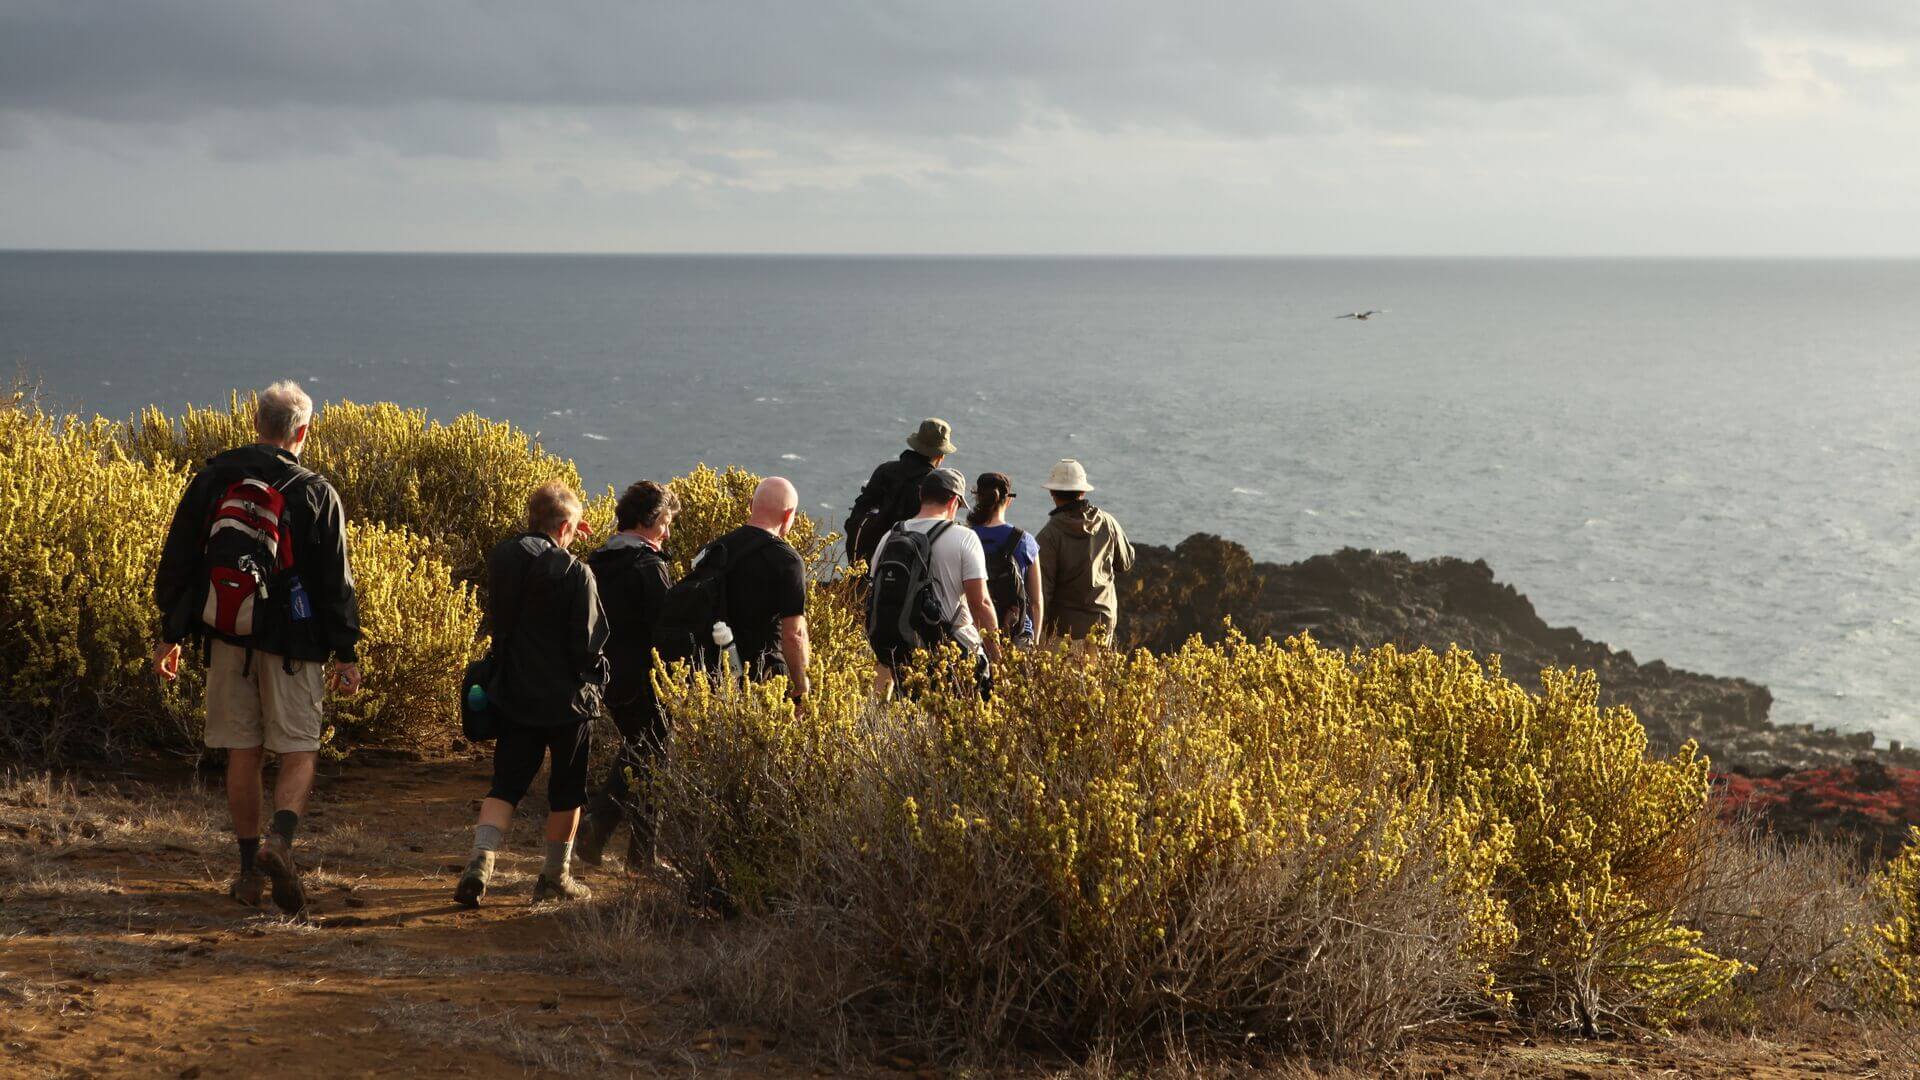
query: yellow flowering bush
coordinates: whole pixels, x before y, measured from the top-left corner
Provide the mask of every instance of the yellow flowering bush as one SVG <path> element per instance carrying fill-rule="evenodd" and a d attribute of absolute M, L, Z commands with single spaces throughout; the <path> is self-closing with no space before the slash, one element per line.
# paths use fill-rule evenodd
<path fill-rule="evenodd" d="M 48 415 L 18 396 L 0 405 L 0 628 L 0 739 L 41 756 L 96 754 L 155 744 L 186 747 L 197 738 L 202 715 L 198 650 L 188 649 L 181 683 L 166 688 L 149 672 L 149 653 L 157 623 L 151 589 L 165 532 L 190 473 L 173 455 L 155 452 L 157 422 L 132 431 L 104 420 Z M 400 526 L 356 519 L 349 524 L 349 542 L 362 612 L 365 686 L 358 699 L 329 699 L 329 748 L 336 753 L 358 741 L 430 748 L 455 730 L 459 671 L 475 651 L 480 614 L 472 589 L 457 583 L 434 543 Z M 197 458 L 238 429 L 220 419 L 227 413 L 202 410 L 171 432 Z"/>
<path fill-rule="evenodd" d="M 363 631 L 359 652 L 365 679 L 361 692 L 353 697 L 329 696 L 328 720 L 348 743 L 370 743 L 427 750 L 443 748 L 459 733 L 456 709 L 463 668 L 484 649 L 485 638 L 475 639 L 482 615 L 475 587 L 455 581 L 449 567 L 434 555 L 435 546 L 405 529 L 372 522 L 349 522 L 349 546 Z"/>
<path fill-rule="evenodd" d="M 1706 764 L 1690 751 L 1655 762 L 1629 712 L 1597 709 L 1592 677 L 1553 672 L 1533 695 L 1464 653 L 1330 652 L 1310 642 L 1191 644 L 1172 655 L 1032 651 L 1002 666 L 990 701 L 926 685 L 916 701 L 876 706 L 864 689 L 872 667 L 848 612 L 848 633 L 816 648 L 816 691 L 797 716 L 774 686 L 723 695 L 699 680 L 662 686 L 676 726 L 665 776 L 669 845 L 683 865 L 706 866 L 732 906 L 811 918 L 810 932 L 852 948 L 882 1000 L 973 1044 L 1026 1035 L 1058 1041 L 1211 1031 L 1290 1041 L 1388 1044 L 1402 1027 L 1469 997 L 1597 1027 L 1613 1019 L 1668 1023 L 1725 988 L 1741 966 L 1706 953 L 1675 915 L 1706 807 Z M 819 595 L 815 618 L 840 608 L 837 594 Z M 1330 925 L 1349 931 L 1334 954 L 1323 934 Z"/>
<path fill-rule="evenodd" d="M 1501 677 L 1497 659 L 1485 669 L 1465 651 L 1404 653 L 1387 647 L 1354 658 L 1359 709 L 1421 762 L 1443 796 L 1461 801 L 1512 828 L 1512 854 L 1496 877 L 1495 892 L 1510 904 L 1518 946 L 1498 973 L 1531 1009 L 1565 1009 L 1590 1032 L 1612 1011 L 1659 1023 L 1679 1019 L 1695 1004 L 1724 990 L 1743 967 L 1698 948 L 1698 933 L 1677 923 L 1678 894 L 1705 849 L 1700 836 L 1709 789 L 1709 764 L 1690 744 L 1670 759 L 1649 759 L 1644 726 L 1625 708 L 1598 709 L 1599 683 L 1591 672 L 1543 671 L 1538 695 Z"/>
<path fill-rule="evenodd" d="M 1870 879 L 1870 892 L 1878 922 L 1852 930 L 1855 954 L 1848 972 L 1857 997 L 1866 1008 L 1908 1018 L 1920 1017 L 1920 827 L 1911 827 L 1903 851 Z"/>
<path fill-rule="evenodd" d="M 526 498 L 538 485 L 557 478 L 579 491 L 581 479 L 572 461 L 546 453 L 528 434 L 510 424 L 465 413 L 447 424 L 429 419 L 424 411 L 386 403 L 364 404 L 344 401 L 323 406 L 316 418 L 301 462 L 327 478 L 340 494 L 348 518 L 402 527 L 434 543 L 437 555 L 462 580 L 479 580 L 486 553 L 499 541 L 524 526 Z M 128 426 L 122 440 L 132 455 L 193 468 L 221 450 L 253 441 L 254 398 L 234 396 L 227 409 L 188 408 L 177 420 L 158 409 L 147 409 Z"/>
<path fill-rule="evenodd" d="M 153 626 L 152 573 L 184 474 L 173 467 L 128 460 L 116 451 L 111 423 L 46 415 L 18 395 L 0 401 L 0 740 L 42 757 L 71 752 L 109 752 L 152 741 L 181 741 L 197 724 L 181 695 L 164 693 L 157 679 L 145 676 Z"/>

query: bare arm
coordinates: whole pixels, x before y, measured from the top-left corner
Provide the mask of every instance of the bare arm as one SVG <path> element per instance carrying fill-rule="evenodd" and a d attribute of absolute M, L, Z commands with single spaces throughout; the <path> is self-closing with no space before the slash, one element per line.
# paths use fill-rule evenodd
<path fill-rule="evenodd" d="M 963 582 L 966 600 L 976 629 L 981 635 L 983 646 L 989 658 L 996 662 L 1002 659 L 997 629 L 998 625 L 991 599 L 988 594 L 985 579 L 971 579 Z"/>
<path fill-rule="evenodd" d="M 1039 641 L 1045 607 L 1042 571 L 1037 560 L 1027 568 L 1027 593 L 1029 600 L 1029 610 L 1034 640 Z"/>
<path fill-rule="evenodd" d="M 780 619 L 780 648 L 786 665 L 790 694 L 797 698 L 811 691 L 808 670 L 810 658 L 810 648 L 806 616 L 798 615 Z"/>

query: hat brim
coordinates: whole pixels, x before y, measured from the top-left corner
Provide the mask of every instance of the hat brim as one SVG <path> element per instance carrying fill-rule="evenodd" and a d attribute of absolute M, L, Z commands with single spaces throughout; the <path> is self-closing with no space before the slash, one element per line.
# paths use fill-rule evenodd
<path fill-rule="evenodd" d="M 957 452 L 957 447 L 949 440 L 935 446 L 929 445 L 915 436 L 907 438 L 907 444 L 909 448 L 931 457 L 943 457 Z"/>
<path fill-rule="evenodd" d="M 1097 489 L 1092 485 L 1076 486 L 1062 486 L 1046 485 L 1046 490 L 1052 492 L 1074 494 L 1087 494 Z"/>

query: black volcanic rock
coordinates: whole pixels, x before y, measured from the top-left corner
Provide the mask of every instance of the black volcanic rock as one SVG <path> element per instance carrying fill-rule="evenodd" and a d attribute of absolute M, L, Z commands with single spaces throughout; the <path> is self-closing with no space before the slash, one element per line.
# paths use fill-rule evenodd
<path fill-rule="evenodd" d="M 1698 741 L 1720 768 L 1760 773 L 1777 768 L 1844 765 L 1871 751 L 1872 737 L 1769 724 L 1771 693 L 1755 682 L 1678 670 L 1660 661 L 1638 662 L 1632 655 L 1586 639 L 1575 629 L 1549 627 L 1515 588 L 1497 582 L 1487 563 L 1449 558 L 1415 561 L 1403 554 L 1348 549 L 1290 564 L 1256 563 L 1242 546 L 1209 534 L 1194 534 L 1174 548 L 1139 544 L 1137 566 L 1122 582 L 1122 643 L 1162 651 L 1174 649 L 1193 635 L 1218 640 L 1225 617 L 1249 637 L 1287 637 L 1307 630 L 1323 645 L 1345 648 L 1385 645 L 1441 651 L 1454 644 L 1483 655 L 1499 654 L 1507 675 L 1533 686 L 1542 667 L 1582 667 L 1599 673 L 1604 705 L 1626 704 L 1642 719 L 1655 752 L 1669 753 L 1690 738 Z M 1920 765 L 1920 754 L 1909 751 L 1880 753 L 1903 764 Z"/>

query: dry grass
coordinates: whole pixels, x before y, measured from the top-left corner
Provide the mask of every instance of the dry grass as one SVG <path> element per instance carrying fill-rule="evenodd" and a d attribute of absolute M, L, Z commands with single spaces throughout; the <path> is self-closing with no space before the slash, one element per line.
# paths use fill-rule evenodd
<path fill-rule="evenodd" d="M 1753 1032 L 1802 1029 L 1845 1004 L 1845 988 L 1833 972 L 1849 947 L 1848 926 L 1864 924 L 1869 913 L 1864 871 L 1849 847 L 1826 840 L 1790 841 L 1771 836 L 1745 822 L 1716 825 L 1705 839 L 1710 851 L 1701 861 L 1695 889 L 1683 913 L 1688 923 L 1703 933 L 1702 945 L 1714 953 L 1746 963 L 1752 969 L 1737 978 L 1731 993 L 1707 1006 L 1698 1018 L 1710 1029 Z"/>
<path fill-rule="evenodd" d="M 116 880 L 97 872 L 75 867 L 44 857 L 35 858 L 31 853 L 0 852 L 0 903 L 28 900 L 55 900 L 87 895 L 104 896 L 119 895 L 122 891 Z"/>
<path fill-rule="evenodd" d="M 1861 1026 L 1858 1032 L 1859 1046 L 1880 1056 L 1880 1075 L 1891 1077 L 1920 1077 L 1920 1028 L 1906 1024 L 1876 1023 Z"/>
<path fill-rule="evenodd" d="M 120 843 L 201 853 L 212 851 L 227 839 L 223 796 L 216 792 L 195 788 L 159 788 L 141 784 L 116 785 L 58 777 L 48 772 L 0 774 L 0 830 L 14 835 L 8 846 L 21 840 L 57 848 Z"/>
<path fill-rule="evenodd" d="M 335 861 L 355 863 L 357 867 L 379 869 L 418 870 L 426 858 L 422 853 L 410 850 L 405 841 L 392 835 L 373 832 L 358 823 L 341 823 L 315 831 L 301 840 L 302 857 L 310 862 Z"/>
<path fill-rule="evenodd" d="M 78 864 L 89 854 L 124 848 L 157 849 L 210 857 L 225 842 L 222 801 L 205 791 L 150 788 L 143 785 L 116 786 L 58 778 L 48 773 L 10 773 L 0 774 L 0 924 L 17 921 L 12 904 L 22 901 L 65 901 L 122 894 L 117 875 Z"/>
<path fill-rule="evenodd" d="M 779 917 L 747 921 L 722 921 L 695 914 L 676 887 L 657 879 L 643 878 L 614 896 L 566 911 L 563 953 L 580 961 L 582 971 L 648 1000 L 682 998 L 692 1003 L 696 1020 L 704 1025 L 751 1024 L 842 1067 L 908 1048 L 852 1026 L 845 1011 L 833 1005 L 854 991 L 844 965 Z"/>
<path fill-rule="evenodd" d="M 843 891 L 844 905 L 786 905 L 749 920 L 721 920 L 694 914 L 681 890 L 645 879 L 624 893 L 568 913 L 565 951 L 585 961 L 585 972 L 652 1000 L 681 997 L 694 1003 L 703 1024 L 751 1024 L 843 1069 L 896 1058 L 997 1073 L 1077 1060 L 1061 1077 L 1137 1075 L 1144 1062 L 1153 1076 L 1237 1076 L 1257 1061 L 1263 1075 L 1350 1076 L 1335 1063 L 1318 1072 L 1280 1055 L 1278 1044 L 1243 1034 L 1235 1041 L 1216 1027 L 1157 1031 L 1152 1039 L 1103 1033 L 1088 1052 L 1071 1053 L 1024 1036 L 1012 1012 L 1036 1004 L 982 996 L 980 985 L 941 980 L 935 971 L 937 941 L 962 932 L 980 950 L 1009 949 L 1006 966 L 1031 942 L 1015 911 L 992 923 L 997 940 L 958 920 L 978 918 L 980 911 L 954 912 L 955 923 L 919 926 L 873 917 L 877 906 Z M 1237 995 L 1246 1000 L 1243 1032 L 1289 1030 L 1324 1051 L 1348 1057 L 1376 1053 L 1425 1024 L 1452 1016 L 1474 973 L 1460 958 L 1463 927 L 1437 868 L 1416 852 L 1386 887 L 1360 894 L 1315 888 L 1313 860 L 1277 860 L 1212 884 L 1176 933 L 1190 935 L 1191 947 L 1175 941 L 1168 970 L 1136 972 L 1143 985 L 1179 972 L 1179 984 L 1144 985 L 1143 993 L 1191 995 L 1217 1017 L 1217 1003 Z M 860 881 L 844 867 L 834 879 L 843 890 L 860 889 Z M 899 890 L 900 880 L 867 881 L 871 889 Z M 902 971 L 927 973 L 920 982 L 903 979 Z M 995 1021 L 991 1029 L 959 1026 Z"/>
<path fill-rule="evenodd" d="M 375 1006 L 373 1011 L 382 1023 L 413 1038 L 447 1047 L 459 1055 L 502 1057 L 527 1067 L 570 1076 L 599 1076 L 615 1072 L 653 1074 L 672 1068 L 676 1072 L 693 1061 L 681 1063 L 648 1062 L 623 1052 L 640 1041 L 638 1030 L 622 1021 L 577 1020 L 559 1027 L 537 1022 L 524 1010 L 471 1008 L 450 1003 L 394 1001 Z"/>

